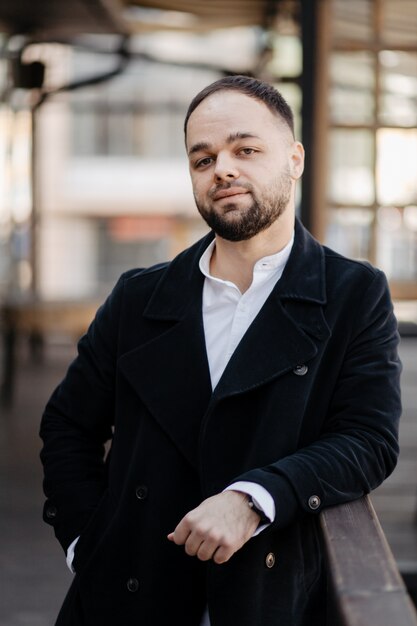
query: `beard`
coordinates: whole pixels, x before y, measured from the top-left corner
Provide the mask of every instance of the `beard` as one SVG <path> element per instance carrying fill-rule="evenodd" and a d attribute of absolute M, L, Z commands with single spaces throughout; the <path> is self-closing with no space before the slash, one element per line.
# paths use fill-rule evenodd
<path fill-rule="evenodd" d="M 212 198 L 217 192 L 234 187 L 245 188 L 252 196 L 252 204 L 245 208 L 239 207 L 232 199 L 218 210 L 214 208 L 214 203 L 209 201 L 205 203 L 201 202 L 194 196 L 198 211 L 211 229 L 219 236 L 226 240 L 236 242 L 250 239 L 273 224 L 284 212 L 291 198 L 291 178 L 287 167 L 280 177 L 271 183 L 261 194 L 257 194 L 250 183 L 239 184 L 235 182 L 218 185 L 209 190 L 208 197 Z"/>

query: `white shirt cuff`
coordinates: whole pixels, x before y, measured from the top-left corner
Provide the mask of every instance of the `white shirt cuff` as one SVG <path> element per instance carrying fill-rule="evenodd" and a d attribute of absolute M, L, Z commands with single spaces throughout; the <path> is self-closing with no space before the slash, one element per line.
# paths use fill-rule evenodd
<path fill-rule="evenodd" d="M 230 490 L 239 491 L 245 493 L 251 497 L 257 507 L 262 510 L 265 515 L 267 516 L 271 523 L 275 520 L 276 511 L 275 508 L 275 503 L 270 493 L 263 487 L 259 484 L 247 481 L 237 481 L 224 489 L 224 491 Z M 261 524 L 255 531 L 253 536 L 257 535 L 271 524 L 265 523 L 267 524 Z"/>
<path fill-rule="evenodd" d="M 72 573 L 76 573 L 73 567 L 73 563 L 75 552 L 75 547 L 79 539 L 79 535 L 70 545 L 67 550 L 66 562 L 68 567 Z"/>

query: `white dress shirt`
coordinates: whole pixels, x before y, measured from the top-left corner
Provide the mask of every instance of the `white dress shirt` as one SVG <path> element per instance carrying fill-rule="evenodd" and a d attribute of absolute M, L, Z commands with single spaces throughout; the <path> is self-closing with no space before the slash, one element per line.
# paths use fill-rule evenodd
<path fill-rule="evenodd" d="M 237 346 L 262 307 L 277 282 L 281 277 L 292 248 L 293 239 L 278 253 L 264 257 L 257 261 L 254 267 L 252 283 L 243 295 L 234 283 L 211 276 L 210 271 L 210 261 L 215 245 L 215 240 L 211 243 L 201 257 L 199 265 L 201 271 L 205 277 L 202 303 L 204 328 L 206 348 L 212 384 L 212 388 L 215 388 L 224 371 L 229 360 Z"/>
<path fill-rule="evenodd" d="M 294 239 L 294 235 L 289 243 L 278 253 L 261 258 L 254 266 L 252 283 L 243 295 L 237 286 L 232 282 L 214 277 L 210 274 L 210 262 L 215 246 L 215 240 L 210 244 L 200 259 L 199 267 L 205 277 L 202 307 L 206 349 L 213 391 L 219 381 L 234 351 L 267 299 L 276 283 L 281 277 L 291 251 Z M 272 497 L 266 489 L 255 483 L 239 481 L 230 485 L 225 490 L 237 490 L 248 494 L 271 521 L 275 520 L 275 505 Z M 210 626 L 208 610 L 206 609 L 200 626 Z M 254 537 L 266 528 L 269 524 L 263 524 L 255 530 Z"/>
<path fill-rule="evenodd" d="M 243 295 L 237 286 L 232 282 L 214 277 L 210 274 L 210 260 L 215 247 L 215 240 L 211 242 L 200 259 L 199 267 L 205 278 L 203 289 L 202 309 L 206 348 L 212 387 L 214 391 L 234 351 L 259 312 L 277 282 L 281 277 L 290 254 L 294 239 L 294 235 L 289 243 L 278 253 L 261 258 L 254 266 L 252 283 Z M 255 483 L 240 481 L 230 485 L 224 490 L 237 490 L 248 494 L 271 521 L 275 520 L 275 505 L 273 499 L 266 489 Z M 71 544 L 67 551 L 67 566 L 74 572 L 72 564 L 76 545 L 79 536 Z M 200 626 L 210 626 L 207 608 Z M 255 530 L 254 537 L 269 525 L 264 523 Z"/>

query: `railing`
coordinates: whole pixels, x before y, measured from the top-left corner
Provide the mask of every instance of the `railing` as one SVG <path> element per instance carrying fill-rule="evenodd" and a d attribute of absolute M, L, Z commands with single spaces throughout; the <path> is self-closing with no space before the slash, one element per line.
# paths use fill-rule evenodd
<path fill-rule="evenodd" d="M 331 626 L 417 626 L 417 614 L 406 589 L 369 497 L 366 496 L 358 500 L 324 510 L 321 515 L 321 525 L 327 554 L 332 602 L 329 608 Z"/>

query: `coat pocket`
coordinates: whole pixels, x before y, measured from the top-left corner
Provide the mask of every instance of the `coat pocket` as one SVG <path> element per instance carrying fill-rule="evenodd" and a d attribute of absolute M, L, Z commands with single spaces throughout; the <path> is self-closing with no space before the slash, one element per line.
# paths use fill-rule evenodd
<path fill-rule="evenodd" d="M 106 528 L 108 520 L 108 511 L 109 493 L 106 489 L 97 507 L 91 516 L 87 524 L 82 531 L 75 547 L 74 553 L 73 566 L 76 574 L 82 573 L 86 565 L 95 553 L 101 538 Z"/>

